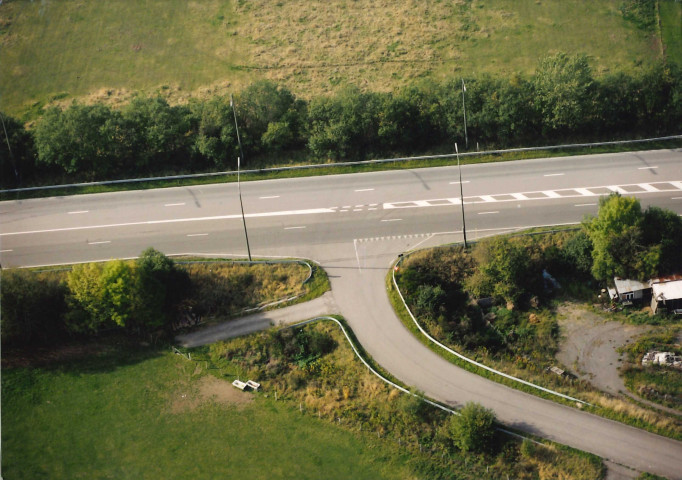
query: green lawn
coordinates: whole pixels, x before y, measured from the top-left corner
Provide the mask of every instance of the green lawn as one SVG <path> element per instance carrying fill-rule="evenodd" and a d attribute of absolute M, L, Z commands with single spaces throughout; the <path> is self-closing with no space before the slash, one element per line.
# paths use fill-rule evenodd
<path fill-rule="evenodd" d="M 412 478 L 398 452 L 376 451 L 363 437 L 335 427 L 314 417 L 300 414 L 284 403 L 256 394 L 256 400 L 244 407 L 207 401 L 194 404 L 184 401 L 194 395 L 204 374 L 195 364 L 173 354 L 138 351 L 122 351 L 52 368 L 3 368 L 2 383 L 3 400 L 2 417 L 2 472 L 5 479 L 79 479 L 118 478 L 147 479 L 284 478 L 337 479 Z"/>
<path fill-rule="evenodd" d="M 166 0 L 88 2 L 75 0 L 40 2 L 13 0 L 0 7 L 0 109 L 16 117 L 55 100 L 67 103 L 73 98 L 117 102 L 126 100 L 137 90 L 167 94 L 172 102 L 183 102 L 190 96 L 203 96 L 237 90 L 256 79 L 267 78 L 282 83 L 304 98 L 333 91 L 348 82 L 375 90 L 388 90 L 419 80 L 490 73 L 533 72 L 539 58 L 558 51 L 587 53 L 597 72 L 620 70 L 629 71 L 656 58 L 659 54 L 649 34 L 624 21 L 618 9 L 622 0 L 596 0 L 589 2 L 568 2 L 564 0 L 468 0 L 464 1 L 412 0 L 401 2 L 365 0 L 264 0 L 236 1 L 204 0 L 197 2 Z M 678 5 L 663 5 L 662 15 Z"/>
<path fill-rule="evenodd" d="M 659 3 L 661 19 L 661 27 L 663 40 L 668 60 L 682 64 L 682 3 L 675 0 L 661 0 Z"/>

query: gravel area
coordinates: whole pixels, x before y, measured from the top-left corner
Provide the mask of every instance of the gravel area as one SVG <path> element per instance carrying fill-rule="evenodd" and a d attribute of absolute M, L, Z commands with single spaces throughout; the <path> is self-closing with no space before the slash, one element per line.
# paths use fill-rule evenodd
<path fill-rule="evenodd" d="M 562 333 L 562 339 L 557 357 L 566 369 L 580 378 L 588 380 L 598 389 L 616 395 L 627 392 L 619 373 L 619 368 L 624 356 L 617 349 L 641 335 L 651 330 L 650 326 L 642 326 L 630 325 L 608 320 L 596 313 L 585 310 L 578 305 L 567 302 L 558 308 L 559 318 L 559 323 Z"/>

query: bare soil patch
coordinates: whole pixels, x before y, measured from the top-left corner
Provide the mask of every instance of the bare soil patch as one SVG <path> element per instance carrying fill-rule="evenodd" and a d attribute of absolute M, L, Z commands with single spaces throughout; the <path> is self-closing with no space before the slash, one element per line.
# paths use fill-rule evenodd
<path fill-rule="evenodd" d="M 619 373 L 619 368 L 624 356 L 616 350 L 636 337 L 651 331 L 652 327 L 647 326 L 629 325 L 607 319 L 596 313 L 588 311 L 576 304 L 566 303 L 558 307 L 559 323 L 562 333 L 562 338 L 559 351 L 556 357 L 567 369 L 580 378 L 587 380 L 600 390 L 616 395 L 625 393 L 626 389 Z"/>
<path fill-rule="evenodd" d="M 194 385 L 182 388 L 173 393 L 170 411 L 176 414 L 191 411 L 209 402 L 213 402 L 225 405 L 232 405 L 242 408 L 250 403 L 254 400 L 253 394 L 248 392 L 244 392 L 237 389 L 229 382 L 209 375 L 201 378 Z"/>

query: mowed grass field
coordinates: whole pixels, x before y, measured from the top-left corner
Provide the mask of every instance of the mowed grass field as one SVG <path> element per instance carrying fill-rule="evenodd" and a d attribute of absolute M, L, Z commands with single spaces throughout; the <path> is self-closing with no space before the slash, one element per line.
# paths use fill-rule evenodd
<path fill-rule="evenodd" d="M 229 382 L 206 374 L 200 365 L 173 354 L 141 350 L 131 351 L 117 349 L 108 353 L 82 358 L 76 362 L 58 363 L 48 368 L 3 368 L 2 383 L 3 398 L 2 419 L 2 472 L 5 479 L 101 479 L 105 478 L 176 479 L 254 478 L 349 479 L 411 478 L 404 455 L 392 448 L 380 449 L 365 436 L 352 433 L 308 415 L 303 415 L 283 402 L 275 402 L 273 396 L 238 392 Z"/>
<path fill-rule="evenodd" d="M 198 1 L 164 0 L 91 2 L 83 0 L 43 1 L 7 0 L 0 7 L 0 109 L 18 117 L 54 101 L 70 102 L 72 98 L 121 102 L 137 91 L 166 94 L 172 102 L 183 102 L 189 97 L 233 92 L 261 77 L 281 82 L 303 98 L 331 92 L 348 83 L 375 90 L 390 90 L 417 80 L 516 72 L 531 73 L 542 56 L 560 51 L 589 54 L 597 72 L 636 69 L 660 56 L 659 40 L 624 20 L 619 10 L 620 0 L 601 0 L 573 2 L 562 0 L 333 0 L 206 0 Z M 680 7 L 666 1 L 662 14 Z"/>

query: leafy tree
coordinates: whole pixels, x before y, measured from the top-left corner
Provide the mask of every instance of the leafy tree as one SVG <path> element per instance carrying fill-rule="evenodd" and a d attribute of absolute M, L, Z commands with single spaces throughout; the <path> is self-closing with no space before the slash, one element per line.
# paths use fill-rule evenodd
<path fill-rule="evenodd" d="M 650 246 L 658 246 L 659 259 L 656 273 L 662 275 L 682 272 L 682 218 L 674 212 L 650 205 L 644 213 L 642 221 L 642 241 L 644 245 Z"/>
<path fill-rule="evenodd" d="M 577 271 L 583 274 L 590 274 L 592 267 L 592 254 L 593 246 L 589 237 L 585 232 L 581 230 L 569 238 L 561 251 L 566 263 Z"/>
<path fill-rule="evenodd" d="M 611 279 L 615 276 L 644 279 L 653 273 L 649 266 L 641 262 L 646 253 L 642 241 L 642 232 L 640 228 L 643 216 L 639 201 L 633 197 L 624 197 L 618 194 L 611 194 L 610 196 L 600 198 L 598 215 L 582 224 L 593 245 L 592 255 L 593 259 L 592 273 L 596 279 L 601 280 Z"/>
<path fill-rule="evenodd" d="M 271 148 L 280 149 L 292 148 L 304 144 L 303 134 L 304 130 L 306 105 L 303 101 L 299 100 L 287 89 L 266 80 L 253 83 L 235 98 L 235 105 L 244 147 L 255 153 L 261 152 L 264 146 Z"/>
<path fill-rule="evenodd" d="M 134 272 L 130 265 L 120 260 L 114 260 L 106 263 L 101 272 L 99 283 L 101 303 L 100 307 L 101 313 L 107 320 L 111 320 L 117 325 L 123 327 L 128 326 L 134 315 L 133 309 L 135 304 L 137 295 Z"/>
<path fill-rule="evenodd" d="M 541 269 L 532 257 L 530 244 L 523 244 L 520 240 L 503 237 L 499 237 L 490 240 L 478 243 L 474 249 L 473 254 L 478 262 L 478 270 L 466 280 L 465 284 L 468 290 L 476 297 L 492 296 L 515 304 L 526 294 L 538 291 L 542 282 Z"/>
<path fill-rule="evenodd" d="M 341 91 L 334 98 L 320 97 L 312 101 L 309 108 L 309 141 L 308 146 L 313 154 L 322 157 L 357 160 L 363 159 L 379 145 L 379 112 L 382 104 L 381 95 L 361 92 L 356 88 L 350 87 Z"/>
<path fill-rule="evenodd" d="M 118 161 L 116 143 L 119 137 L 115 134 L 116 129 L 111 127 L 117 124 L 116 117 L 120 115 L 102 104 L 84 105 L 75 104 L 63 111 L 57 107 L 50 108 L 38 122 L 34 131 L 38 162 L 47 165 L 57 165 L 70 174 L 80 174 L 90 179 L 106 176 L 115 170 L 115 166 Z"/>
<path fill-rule="evenodd" d="M 198 126 L 193 149 L 207 159 L 215 166 L 222 169 L 230 165 L 236 165 L 236 159 L 240 155 L 237 140 L 232 109 L 229 104 L 229 99 L 222 97 L 216 97 L 204 102 L 193 102 L 190 107 L 197 120 Z"/>
<path fill-rule="evenodd" d="M 35 153 L 33 137 L 24 127 L 19 121 L 0 112 L 0 185 L 4 188 L 12 188 L 20 186 L 22 183 L 34 176 L 35 172 Z"/>
<path fill-rule="evenodd" d="M 42 343 L 48 343 L 64 333 L 64 325 L 61 318 L 66 310 L 66 286 L 58 277 L 48 274 L 38 274 L 23 270 L 3 270 L 1 274 L 0 302 L 2 323 L 0 321 L 2 344 L 23 345 Z"/>
<path fill-rule="evenodd" d="M 161 252 L 152 248 L 147 248 L 136 261 L 137 275 L 137 304 L 135 310 L 135 324 L 133 328 L 139 332 L 168 325 L 172 320 L 174 307 L 184 299 L 189 288 L 189 279 L 186 272 L 178 269 L 173 261 Z"/>
<path fill-rule="evenodd" d="M 134 146 L 136 154 L 136 161 L 138 172 L 151 166 L 158 169 L 168 168 L 168 164 L 185 156 L 189 150 L 192 126 L 190 121 L 191 116 L 188 108 L 183 106 L 170 106 L 165 99 L 158 97 L 136 97 L 127 105 L 122 110 L 123 119 L 134 127 L 136 133 L 134 137 Z"/>
<path fill-rule="evenodd" d="M 67 283 L 69 291 L 67 298 L 69 309 L 65 318 L 67 327 L 71 331 L 79 333 L 88 333 L 97 332 L 100 327 L 106 320 L 106 313 L 103 307 L 102 294 L 100 279 L 102 272 L 102 266 L 93 262 L 74 266 L 67 276 Z"/>
<path fill-rule="evenodd" d="M 536 102 L 536 107 L 542 116 L 543 123 L 547 130 L 577 132 L 585 129 L 586 123 L 590 116 L 592 101 L 592 93 L 594 81 L 587 57 L 583 53 L 569 56 L 565 53 L 560 53 L 542 59 L 535 73 L 533 84 Z"/>
<path fill-rule="evenodd" d="M 458 448 L 464 452 L 484 453 L 492 450 L 495 433 L 495 416 L 493 411 L 484 407 L 478 403 L 468 402 L 460 411 L 460 416 L 451 415 L 448 426 L 451 438 L 453 442 Z"/>

